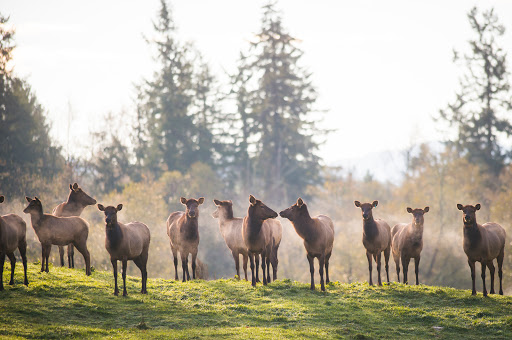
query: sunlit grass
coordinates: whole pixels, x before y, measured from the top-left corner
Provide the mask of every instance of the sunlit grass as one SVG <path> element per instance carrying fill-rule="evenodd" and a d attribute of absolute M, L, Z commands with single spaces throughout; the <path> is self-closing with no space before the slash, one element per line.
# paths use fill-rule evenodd
<path fill-rule="evenodd" d="M 0 335 L 6 338 L 24 338 L 60 339 L 70 337 L 95 338 L 210 338 L 360 338 L 445 338 L 449 339 L 512 338 L 512 297 L 494 296 L 483 298 L 481 294 L 475 297 L 467 290 L 426 286 L 407 286 L 395 283 L 381 287 L 369 287 L 367 283 L 348 284 L 335 282 L 328 285 L 326 293 L 309 291 L 309 285 L 288 280 L 277 281 L 266 287 L 260 286 L 254 288 L 246 281 L 227 280 L 179 282 L 160 279 L 148 279 L 148 295 L 140 295 L 140 277 L 127 277 L 128 297 L 114 296 L 112 272 L 94 271 L 91 277 L 86 277 L 84 271 L 55 267 L 50 267 L 50 273 L 39 273 L 39 265 L 31 264 L 29 268 L 29 288 L 22 285 L 22 266 L 17 266 L 14 286 L 5 285 L 6 290 L 0 293 Z M 7 264 L 4 271 L 4 283 L 9 281 L 10 268 Z"/>

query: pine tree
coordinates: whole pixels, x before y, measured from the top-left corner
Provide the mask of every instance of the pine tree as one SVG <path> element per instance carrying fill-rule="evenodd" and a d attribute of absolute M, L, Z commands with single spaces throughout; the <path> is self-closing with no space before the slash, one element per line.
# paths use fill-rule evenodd
<path fill-rule="evenodd" d="M 510 137 L 512 133 L 512 126 L 507 116 L 512 108 L 511 94 L 506 61 L 507 54 L 499 45 L 498 38 L 503 36 L 505 29 L 498 21 L 493 9 L 486 11 L 481 15 L 475 6 L 468 14 L 470 25 L 476 34 L 476 38 L 469 41 L 471 49 L 469 54 L 465 54 L 462 59 L 466 68 L 465 74 L 460 80 L 460 89 L 456 94 L 456 100 L 445 109 L 440 111 L 440 117 L 458 129 L 458 136 L 454 142 L 460 152 L 467 157 L 470 161 L 480 165 L 484 171 L 489 170 L 495 175 L 499 174 L 507 159 L 507 155 L 500 143 L 500 137 Z M 456 51 L 454 58 L 457 62 L 460 59 Z"/>

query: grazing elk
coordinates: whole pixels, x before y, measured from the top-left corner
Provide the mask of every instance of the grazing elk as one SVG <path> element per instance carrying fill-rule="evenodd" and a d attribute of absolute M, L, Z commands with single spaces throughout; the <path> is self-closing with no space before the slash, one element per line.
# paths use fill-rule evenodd
<path fill-rule="evenodd" d="M 379 219 L 374 219 L 372 213 L 372 209 L 378 206 L 378 201 L 374 201 L 373 203 L 365 203 L 361 204 L 359 201 L 355 201 L 355 206 L 361 208 L 363 220 L 363 235 L 362 239 L 366 252 L 369 268 L 369 284 L 373 286 L 372 275 L 372 255 L 377 265 L 378 279 L 378 285 L 382 287 L 381 276 L 381 253 L 384 252 L 387 281 L 389 284 L 389 267 L 388 263 L 390 254 L 391 242 L 390 226 L 384 221 Z"/>
<path fill-rule="evenodd" d="M 52 214 L 55 216 L 62 217 L 79 216 L 82 212 L 87 206 L 96 204 L 96 200 L 91 197 L 80 188 L 77 183 L 73 183 L 75 184 L 70 184 L 70 192 L 67 201 L 60 204 L 53 209 Z M 68 263 L 69 268 L 74 268 L 74 246 L 70 243 L 67 247 Z M 64 260 L 64 247 L 59 245 L 60 262 L 62 267 L 65 265 Z"/>
<path fill-rule="evenodd" d="M 311 290 L 315 290 L 314 279 L 314 257 L 318 258 L 321 290 L 325 291 L 323 271 L 324 265 L 326 274 L 326 283 L 330 283 L 329 276 L 329 260 L 333 249 L 334 233 L 334 226 L 332 221 L 328 216 L 322 215 L 311 218 L 306 205 L 300 197 L 297 202 L 290 207 L 280 212 L 281 217 L 289 219 L 299 236 L 303 239 L 310 267 L 311 281 Z"/>
<path fill-rule="evenodd" d="M 24 210 L 24 213 L 31 215 L 31 220 L 32 226 L 42 246 L 42 252 L 41 271 L 49 272 L 48 265 L 48 259 L 50 254 L 51 246 L 54 245 L 63 246 L 72 243 L 76 248 L 84 257 L 86 269 L 86 275 L 91 275 L 90 262 L 90 255 L 87 246 L 87 241 L 89 229 L 88 223 L 83 219 L 79 217 L 58 217 L 48 214 L 44 214 L 41 201 L 36 197 L 33 199 L 26 197 L 29 204 Z"/>
<path fill-rule="evenodd" d="M 21 256 L 24 268 L 24 284 L 28 286 L 27 272 L 26 241 L 26 224 L 21 217 L 14 214 L 9 214 L 7 215 L 0 216 L 0 291 L 4 290 L 3 283 L 3 274 L 5 258 L 6 256 L 10 259 L 11 265 L 11 277 L 9 285 L 14 285 L 14 276 L 16 259 L 13 252 L 18 248 Z M 4 196 L 0 196 L 0 203 L 4 202 Z"/>
<path fill-rule="evenodd" d="M 398 282 L 400 282 L 400 260 L 402 261 L 403 273 L 403 283 L 408 283 L 408 268 L 411 257 L 415 259 L 415 264 L 416 286 L 420 283 L 418 277 L 419 269 L 420 256 L 423 246 L 423 237 L 424 215 L 429 211 L 429 207 L 414 209 L 414 210 L 407 206 L 407 212 L 413 214 L 413 219 L 411 223 L 401 223 L 394 226 L 391 231 L 392 237 L 391 247 L 396 267 Z"/>
<path fill-rule="evenodd" d="M 99 210 L 105 212 L 106 232 L 105 246 L 110 256 L 113 269 L 115 284 L 114 296 L 119 294 L 117 279 L 117 261 L 122 261 L 123 296 L 127 296 L 126 283 L 127 260 L 132 260 L 141 271 L 141 277 L 142 285 L 141 294 L 147 294 L 147 267 L 148 253 L 150 242 L 150 232 L 148 227 L 144 224 L 140 222 L 132 222 L 125 224 L 117 221 L 117 212 L 123 208 L 121 203 L 117 207 L 111 206 L 105 207 L 99 203 L 97 206 Z"/>
<path fill-rule="evenodd" d="M 481 262 L 481 275 L 483 283 L 483 296 L 487 296 L 485 277 L 486 267 L 488 267 L 491 275 L 491 287 L 490 294 L 494 294 L 494 278 L 495 268 L 492 261 L 497 258 L 499 280 L 500 284 L 499 294 L 503 296 L 502 283 L 502 268 L 504 257 L 504 252 L 506 233 L 503 227 L 496 223 L 488 222 L 481 225 L 476 223 L 476 211 L 481 208 L 480 204 L 463 206 L 457 203 L 457 208 L 463 212 L 463 248 L 467 256 L 469 265 L 471 270 L 472 286 L 472 295 L 476 295 L 475 282 L 475 262 Z"/>
<path fill-rule="evenodd" d="M 177 269 L 178 259 L 177 254 L 179 251 L 181 257 L 183 276 L 183 282 L 190 280 L 190 276 L 188 266 L 188 255 L 192 254 L 192 265 L 193 279 L 196 279 L 196 260 L 198 251 L 199 237 L 198 223 L 199 215 L 199 207 L 204 201 L 204 197 L 197 199 L 187 199 L 181 196 L 180 201 L 186 208 L 186 212 L 180 211 L 171 213 L 167 221 L 167 233 L 170 239 L 170 244 L 173 256 L 175 272 L 175 280 L 178 280 L 178 273 Z"/>
<path fill-rule="evenodd" d="M 214 198 L 214 203 L 217 208 L 212 214 L 212 218 L 218 218 L 220 231 L 229 249 L 230 249 L 235 262 L 236 272 L 238 279 L 240 278 L 239 261 L 239 255 L 242 255 L 243 259 L 243 268 L 245 276 L 245 280 L 248 281 L 247 273 L 248 251 L 243 239 L 242 232 L 243 219 L 233 217 L 232 201 L 221 201 Z"/>
<path fill-rule="evenodd" d="M 244 242 L 247 247 L 251 270 L 252 278 L 252 286 L 255 286 L 258 278 L 259 255 L 261 255 L 261 259 L 263 275 L 263 284 L 265 285 L 270 282 L 269 266 L 271 262 L 273 269 L 273 280 L 277 280 L 277 270 L 278 260 L 277 253 L 282 237 L 282 227 L 280 221 L 274 220 L 278 214 L 252 195 L 250 195 L 250 205 L 248 209 L 248 214 L 244 217 L 242 230 Z"/>

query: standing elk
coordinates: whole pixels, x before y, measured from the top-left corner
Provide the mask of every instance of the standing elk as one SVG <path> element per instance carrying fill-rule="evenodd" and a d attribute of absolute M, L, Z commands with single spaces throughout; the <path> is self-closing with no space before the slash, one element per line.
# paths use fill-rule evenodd
<path fill-rule="evenodd" d="M 311 290 L 315 290 L 314 277 L 314 257 L 318 258 L 321 290 L 325 292 L 324 279 L 324 267 L 325 265 L 326 279 L 325 283 L 329 283 L 329 261 L 332 252 L 334 239 L 334 226 L 332 221 L 328 216 L 322 215 L 315 217 L 310 217 L 307 206 L 300 197 L 297 202 L 290 207 L 280 212 L 281 217 L 289 219 L 299 236 L 303 239 L 310 267 L 311 281 Z"/>
<path fill-rule="evenodd" d="M 243 259 L 243 268 L 246 282 L 248 280 L 247 273 L 248 251 L 243 238 L 242 233 L 243 219 L 233 217 L 232 201 L 221 201 L 214 198 L 214 203 L 216 206 L 216 210 L 212 213 L 212 217 L 218 219 L 220 231 L 229 249 L 230 249 L 235 262 L 236 274 L 239 280 L 240 276 L 239 263 L 239 256 L 242 255 Z"/>
<path fill-rule="evenodd" d="M 407 212 L 413 214 L 413 219 L 411 223 L 401 223 L 394 226 L 391 231 L 392 235 L 392 252 L 396 267 L 398 282 L 400 282 L 400 260 L 402 261 L 403 273 L 403 283 L 408 283 L 408 268 L 411 258 L 414 258 L 415 262 L 416 285 L 420 284 L 418 280 L 420 257 L 423 246 L 423 238 L 424 214 L 429 211 L 429 207 L 414 209 L 414 210 L 407 206 Z"/>
<path fill-rule="evenodd" d="M 28 285 L 27 273 L 26 240 L 26 224 L 20 216 L 13 214 L 0 216 L 0 291 L 4 290 L 3 283 L 3 274 L 5 258 L 6 256 L 10 259 L 11 265 L 11 278 L 8 285 L 14 285 L 14 276 L 16 259 L 13 252 L 18 248 L 21 256 L 24 268 L 24 285 Z M 4 202 L 4 196 L 0 196 L 0 203 Z"/>
<path fill-rule="evenodd" d="M 361 204 L 359 201 L 355 201 L 355 206 L 361 208 L 363 220 L 363 235 L 362 240 L 365 248 L 368 261 L 369 271 L 369 284 L 373 286 L 372 275 L 372 255 L 377 265 L 378 279 L 378 285 L 382 287 L 381 276 L 381 253 L 384 252 L 387 281 L 389 284 L 389 264 L 388 266 L 391 246 L 391 238 L 390 227 L 385 221 L 378 219 L 374 219 L 372 213 L 372 209 L 378 206 L 378 201 L 374 201 L 373 203 L 365 203 Z"/>
<path fill-rule="evenodd" d="M 170 239 L 170 244 L 173 256 L 175 272 L 175 280 L 178 280 L 178 272 L 177 268 L 178 262 L 178 252 L 180 253 L 183 275 L 183 282 L 190 280 L 190 276 L 188 266 L 188 255 L 192 254 L 192 265 L 193 279 L 196 279 L 196 260 L 198 251 L 199 237 L 198 221 L 199 217 L 199 205 L 203 204 L 204 197 L 197 199 L 187 199 L 181 196 L 180 201 L 186 208 L 186 212 L 180 211 L 171 213 L 167 220 L 167 233 Z"/>
<path fill-rule="evenodd" d="M 278 214 L 252 195 L 250 195 L 250 205 L 248 209 L 248 214 L 244 217 L 242 230 L 244 242 L 247 247 L 251 270 L 252 278 L 252 286 L 255 286 L 258 279 L 259 256 L 261 256 L 262 269 L 263 273 L 263 284 L 266 285 L 271 281 L 269 271 L 270 262 L 273 268 L 273 280 L 277 280 L 277 270 L 278 260 L 277 253 L 282 237 L 282 227 L 280 221 L 274 220 Z"/>
<path fill-rule="evenodd" d="M 86 275 L 91 275 L 90 262 L 90 255 L 87 246 L 87 241 L 89 229 L 88 223 L 83 219 L 79 217 L 57 217 L 53 215 L 43 213 L 43 209 L 41 201 L 36 197 L 33 199 L 26 197 L 29 204 L 24 210 L 24 213 L 31 215 L 31 220 L 32 226 L 42 246 L 42 251 L 41 272 L 44 271 L 48 272 L 48 260 L 52 245 L 64 246 L 72 243 L 76 248 L 84 257 L 86 269 Z"/>
<path fill-rule="evenodd" d="M 70 192 L 67 201 L 61 203 L 53 209 L 52 213 L 54 216 L 61 217 L 80 216 L 82 212 L 87 206 L 96 204 L 96 200 L 91 197 L 80 188 L 77 183 L 73 183 L 75 184 L 70 184 Z M 69 268 L 74 268 L 74 247 L 71 243 L 67 246 L 68 264 Z M 59 245 L 60 262 L 62 267 L 65 265 L 64 260 L 64 247 Z"/>
<path fill-rule="evenodd" d="M 122 261 L 123 296 L 127 296 L 126 283 L 127 260 L 132 260 L 141 271 L 141 277 L 142 285 L 141 294 L 147 294 L 147 269 L 148 253 L 150 242 L 150 232 L 148 227 L 144 224 L 140 222 L 132 222 L 125 224 L 117 221 L 117 212 L 123 208 L 121 203 L 117 207 L 111 206 L 105 207 L 99 203 L 97 206 L 99 210 L 105 212 L 106 232 L 105 246 L 109 254 L 113 268 L 115 284 L 114 296 L 119 294 L 117 279 L 117 261 Z"/>
<path fill-rule="evenodd" d="M 502 283 L 502 268 L 504 257 L 504 252 L 506 233 L 503 227 L 496 223 L 488 222 L 481 225 L 476 222 L 476 211 L 482 207 L 479 203 L 474 206 L 457 204 L 457 208 L 463 212 L 463 249 L 467 256 L 469 265 L 471 270 L 472 286 L 472 295 L 476 295 L 475 282 L 475 262 L 481 262 L 481 275 L 483 283 L 483 296 L 487 296 L 485 277 L 486 266 L 488 267 L 491 275 L 491 287 L 490 294 L 494 294 L 494 278 L 495 268 L 492 260 L 497 259 L 499 280 L 500 284 L 499 294 L 503 296 Z"/>

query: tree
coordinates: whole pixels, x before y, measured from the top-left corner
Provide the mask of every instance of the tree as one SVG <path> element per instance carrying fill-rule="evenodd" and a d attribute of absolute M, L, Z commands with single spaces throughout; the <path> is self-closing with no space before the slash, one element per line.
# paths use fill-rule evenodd
<path fill-rule="evenodd" d="M 264 190 L 268 198 L 291 201 L 303 194 L 307 186 L 319 183 L 320 177 L 320 158 L 316 155 L 320 143 L 313 137 L 323 132 L 317 126 L 311 115 L 316 99 L 316 92 L 310 80 L 311 75 L 299 65 L 303 53 L 296 45 L 298 40 L 290 35 L 282 25 L 282 20 L 273 3 L 265 5 L 261 30 L 257 35 L 257 41 L 253 43 L 252 50 L 253 59 L 251 66 L 258 82 L 252 101 L 251 114 L 257 127 L 256 135 L 260 137 L 257 143 L 256 171 L 263 181 Z"/>
<path fill-rule="evenodd" d="M 14 76 L 8 66 L 14 47 L 14 30 L 7 28 L 8 18 L 0 14 L 0 187 L 3 193 L 9 195 L 21 195 L 34 190 L 31 185 L 36 177 L 43 177 L 50 179 L 60 171 L 64 165 L 63 158 L 60 153 L 60 148 L 54 146 L 49 134 L 50 128 L 46 121 L 45 110 L 38 102 L 30 86 L 26 81 Z"/>
<path fill-rule="evenodd" d="M 485 170 L 489 170 L 497 177 L 507 160 L 507 154 L 500 144 L 500 137 L 510 137 L 512 133 L 512 126 L 506 115 L 512 110 L 512 105 L 506 60 L 507 54 L 499 45 L 498 38 L 504 35 L 505 29 L 498 21 L 493 9 L 486 11 L 481 15 L 475 6 L 468 14 L 470 25 L 476 34 L 476 38 L 469 41 L 471 51 L 462 57 L 466 70 L 464 75 L 460 80 L 461 89 L 457 92 L 455 101 L 445 109 L 440 111 L 440 117 L 456 127 L 458 131 L 457 139 L 453 142 L 461 153 L 471 161 L 479 165 Z M 456 51 L 453 59 L 457 61 L 460 59 Z"/>

